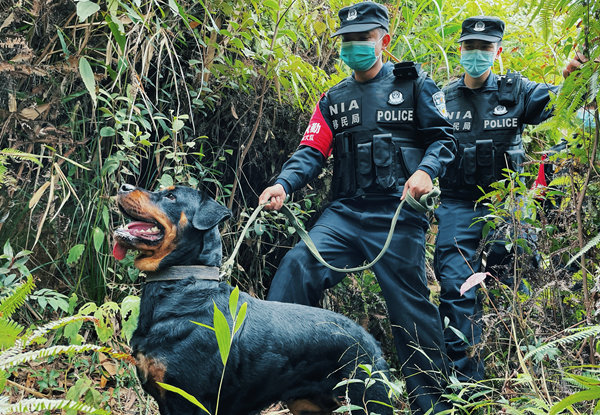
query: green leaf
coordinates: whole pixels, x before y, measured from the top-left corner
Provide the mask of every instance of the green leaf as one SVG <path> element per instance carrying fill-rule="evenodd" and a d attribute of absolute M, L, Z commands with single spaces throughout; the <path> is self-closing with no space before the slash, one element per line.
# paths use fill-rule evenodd
<path fill-rule="evenodd" d="M 139 315 L 140 299 L 138 296 L 129 295 L 123 300 L 121 304 L 122 328 L 122 333 L 128 342 L 130 341 L 134 331 L 137 327 Z"/>
<path fill-rule="evenodd" d="M 77 262 L 80 258 L 85 249 L 85 245 L 81 244 L 78 244 L 74 246 L 69 250 L 69 254 L 67 260 L 67 265 L 71 265 Z"/>
<path fill-rule="evenodd" d="M 173 178 L 169 175 L 165 173 L 165 174 L 162 175 L 159 181 L 160 185 L 164 188 L 168 187 L 173 186 L 174 182 Z"/>
<path fill-rule="evenodd" d="M 180 14 L 178 5 L 175 0 L 168 0 L 169 7 L 170 7 L 173 12 L 174 13 L 178 15 Z"/>
<path fill-rule="evenodd" d="M 264 2 L 263 0 L 263 5 L 272 9 L 276 11 L 277 10 L 279 10 L 279 3 L 273 0 L 265 0 Z"/>
<path fill-rule="evenodd" d="M 105 236 L 103 231 L 97 227 L 95 227 L 93 231 L 93 241 L 96 252 L 101 252 L 102 245 L 104 241 Z"/>
<path fill-rule="evenodd" d="M 219 349 L 223 364 L 226 365 L 227 360 L 229 355 L 231 338 L 230 328 L 226 319 L 223 313 L 217 308 L 216 304 L 214 304 L 214 325 L 216 337 Z"/>
<path fill-rule="evenodd" d="M 109 126 L 104 126 L 106 127 L 102 127 L 100 131 L 100 136 L 103 137 L 111 137 L 115 135 L 115 129 Z"/>
<path fill-rule="evenodd" d="M 239 312 L 235 321 L 234 334 L 237 333 L 237 332 L 243 323 L 246 317 L 247 309 L 247 304 L 245 301 L 240 308 Z"/>
<path fill-rule="evenodd" d="M 11 258 L 14 256 L 14 252 L 11 246 L 9 241 L 7 240 L 4 245 L 3 250 L 3 254 L 4 254 L 6 258 Z"/>
<path fill-rule="evenodd" d="M 65 326 L 64 331 L 64 336 L 68 339 L 70 344 L 80 345 L 78 337 L 78 334 L 81 327 L 82 327 L 83 321 L 75 321 L 77 322 L 70 323 Z"/>
<path fill-rule="evenodd" d="M 183 397 L 207 413 L 210 414 L 210 413 L 195 397 L 181 389 L 177 387 L 167 384 L 161 382 L 157 382 L 161 387 L 168 391 L 176 393 Z"/>
<path fill-rule="evenodd" d="M 191 322 L 202 327 L 207 328 L 213 331 L 214 331 L 216 330 L 212 327 L 203 323 L 193 321 Z"/>
<path fill-rule="evenodd" d="M 100 9 L 99 5 L 88 0 L 78 1 L 76 8 L 76 11 L 78 16 L 81 23 L 85 21 L 89 17 L 95 13 Z"/>
<path fill-rule="evenodd" d="M 172 129 L 177 132 L 178 131 L 179 131 L 183 128 L 185 124 L 184 123 L 180 118 L 177 118 L 173 120 L 173 125 Z"/>
<path fill-rule="evenodd" d="M 295 43 L 297 42 L 297 35 L 294 31 L 287 29 L 283 29 L 279 31 L 281 32 L 280 33 L 288 37 Z"/>
<path fill-rule="evenodd" d="M 254 230 L 257 236 L 259 236 L 263 235 L 265 231 L 265 227 L 263 223 L 258 221 L 254 223 Z"/>
<path fill-rule="evenodd" d="M 59 41 L 60 41 L 63 53 L 65 56 L 65 58 L 69 58 L 70 54 L 66 43 L 64 38 L 64 34 L 61 29 L 57 26 L 55 26 L 57 30 L 57 36 L 59 37 Z"/>
<path fill-rule="evenodd" d="M 600 387 L 594 387 L 587 390 L 577 392 L 570 396 L 562 400 L 552 407 L 548 415 L 554 415 L 571 406 L 576 403 L 587 401 L 591 401 L 600 398 Z"/>
<path fill-rule="evenodd" d="M 119 25 L 112 21 L 109 15 L 107 15 L 106 20 L 108 23 L 109 28 L 115 39 L 122 53 L 126 52 L 125 51 L 126 42 L 126 38 L 119 28 Z"/>
<path fill-rule="evenodd" d="M 229 308 L 232 319 L 236 319 L 235 318 L 237 312 L 237 308 L 239 296 L 239 288 L 236 286 L 231 293 L 229 299 Z"/>
<path fill-rule="evenodd" d="M 83 81 L 92 99 L 95 106 L 97 100 L 96 91 L 96 85 L 94 75 L 90 64 L 85 57 L 81 57 L 79 61 L 79 71 Z"/>
<path fill-rule="evenodd" d="M 467 338 L 461 331 L 454 327 L 450 325 L 447 327 L 450 328 L 465 344 L 469 344 L 469 342 Z"/>
<path fill-rule="evenodd" d="M 102 213 L 103 223 L 106 229 L 109 229 L 110 227 L 110 217 L 109 212 L 107 206 L 103 206 L 102 211 Z"/>

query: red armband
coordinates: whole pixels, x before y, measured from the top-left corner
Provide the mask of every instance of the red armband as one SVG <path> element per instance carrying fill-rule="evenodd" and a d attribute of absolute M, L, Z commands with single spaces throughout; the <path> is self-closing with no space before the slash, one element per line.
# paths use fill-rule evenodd
<path fill-rule="evenodd" d="M 322 153 L 326 158 L 331 154 L 333 145 L 333 133 L 322 115 L 318 102 L 306 130 L 300 143 L 302 145 L 313 147 Z"/>

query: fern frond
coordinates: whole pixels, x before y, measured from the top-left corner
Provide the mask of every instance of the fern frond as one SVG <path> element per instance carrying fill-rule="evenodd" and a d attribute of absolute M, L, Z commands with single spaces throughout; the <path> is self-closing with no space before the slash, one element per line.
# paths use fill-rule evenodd
<path fill-rule="evenodd" d="M 27 153 L 21 151 L 13 148 L 6 148 L 2 150 L 1 149 L 0 154 L 4 156 L 8 156 L 14 158 L 33 162 L 41 166 L 40 156 L 35 154 Z"/>
<path fill-rule="evenodd" d="M 62 327 L 68 324 L 79 321 L 98 321 L 95 317 L 83 315 L 73 316 L 63 318 L 49 323 L 43 326 L 37 328 L 29 334 L 18 340 L 15 346 L 18 346 L 22 349 L 32 344 L 35 340 L 40 338 L 44 336 L 48 331 L 57 329 Z"/>
<path fill-rule="evenodd" d="M 548 185 L 548 187 L 553 187 L 568 186 L 571 184 L 571 180 L 570 176 L 564 175 L 566 176 L 559 176 L 551 180 L 551 181 Z"/>
<path fill-rule="evenodd" d="M 83 345 L 75 345 L 63 346 L 63 345 L 47 347 L 42 349 L 25 352 L 21 352 L 22 349 L 14 347 L 0 354 L 0 370 L 5 370 L 23 363 L 61 354 L 82 353 L 89 351 L 101 352 L 113 355 L 116 354 L 108 347 L 85 344 Z"/>
<path fill-rule="evenodd" d="M 16 340 L 19 334 L 23 331 L 24 327 L 18 323 L 8 319 L 0 318 L 0 349 L 8 348 L 14 346 Z"/>
<path fill-rule="evenodd" d="M 29 275 L 26 282 L 17 287 L 13 293 L 9 296 L 4 299 L 0 302 L 0 313 L 3 317 L 8 318 L 21 306 L 23 305 L 28 295 L 32 292 L 35 287 L 35 283 L 33 281 L 33 277 Z"/>
<path fill-rule="evenodd" d="M 1 353 L 0 354 L 0 370 L 5 370 L 23 363 L 31 361 L 45 358 L 62 354 L 83 353 L 90 351 L 104 353 L 114 358 L 125 361 L 135 365 L 136 361 L 132 356 L 126 353 L 118 352 L 109 347 L 86 344 L 81 345 L 54 346 L 26 352 L 22 352 L 22 348 L 13 347 Z"/>
<path fill-rule="evenodd" d="M 537 353 L 543 352 L 553 347 L 577 341 L 586 338 L 596 336 L 600 333 L 600 324 L 595 326 L 587 327 L 582 329 L 574 330 L 569 331 L 575 331 L 575 333 L 558 339 L 545 344 L 535 349 L 529 351 L 522 359 L 527 360 Z"/>
<path fill-rule="evenodd" d="M 568 261 L 566 265 L 567 267 L 584 254 L 592 248 L 600 243 L 600 233 L 599 233 L 586 244 L 577 254 Z"/>
<path fill-rule="evenodd" d="M 503 193 L 501 190 L 493 190 L 485 194 L 476 201 L 479 203 L 487 199 L 491 199 L 494 200 L 502 197 Z"/>
<path fill-rule="evenodd" d="M 24 399 L 17 403 L 10 405 L 6 405 L 5 402 L 0 402 L 0 414 L 21 413 L 31 413 L 41 411 L 64 410 L 68 410 L 68 409 L 80 411 L 89 414 L 98 414 L 100 415 L 109 414 L 109 412 L 95 408 L 84 403 L 64 399 L 62 400 L 29 398 L 31 399 Z"/>
<path fill-rule="evenodd" d="M 7 170 L 7 168 L 5 164 L 5 160 L 4 159 L 0 157 L 0 183 L 4 183 Z"/>

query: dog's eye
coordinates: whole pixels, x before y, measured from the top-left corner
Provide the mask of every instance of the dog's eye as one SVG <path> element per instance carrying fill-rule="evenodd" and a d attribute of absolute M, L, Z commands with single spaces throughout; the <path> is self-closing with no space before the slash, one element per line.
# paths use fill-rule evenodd
<path fill-rule="evenodd" d="M 170 192 L 165 195 L 166 198 L 172 201 L 175 201 L 176 199 L 175 195 L 172 193 Z"/>

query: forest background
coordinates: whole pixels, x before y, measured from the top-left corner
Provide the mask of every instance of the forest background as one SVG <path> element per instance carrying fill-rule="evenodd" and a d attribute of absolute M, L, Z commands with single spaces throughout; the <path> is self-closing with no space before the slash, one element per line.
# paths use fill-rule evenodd
<path fill-rule="evenodd" d="M 224 258 L 228 258 L 263 188 L 270 184 L 297 145 L 319 96 L 349 73 L 338 57 L 339 43 L 330 37 L 337 24 L 337 11 L 350 1 L 272 0 L 176 1 L 0 0 L 0 243 L 3 249 L 0 259 L 0 412 L 33 412 L 61 408 L 67 412 L 149 413 L 156 409 L 140 388 L 129 360 L 117 352 L 129 352 L 127 341 L 135 327 L 142 276 L 132 267 L 133 255 L 118 263 L 112 256 L 111 232 L 123 222 L 113 200 L 122 182 L 153 189 L 178 183 L 202 188 L 231 209 L 234 217 L 223 226 Z M 460 72 L 457 40 L 463 18 L 481 14 L 498 16 L 507 22 L 503 56 L 493 71 L 517 70 L 533 81 L 562 85 L 551 121 L 525 131 L 528 176 L 519 179 L 510 173 L 485 200 L 495 213 L 486 219 L 489 228 L 505 233 L 507 251 L 520 252 L 511 267 L 516 286 L 524 279 L 531 294 L 527 295 L 491 280 L 483 287 L 486 307 L 484 345 L 473 353 L 485 354 L 488 381 L 478 385 L 459 385 L 450 393 L 458 413 L 594 413 L 600 396 L 599 281 L 598 143 L 598 65 L 600 30 L 600 4 L 586 0 L 558 0 L 486 2 L 454 0 L 388 1 L 393 39 L 390 51 L 399 59 L 417 61 L 441 87 Z M 297 234 L 279 214 L 262 213 L 246 235 L 230 283 L 263 299 L 280 259 L 297 240 Z M 360 322 L 380 340 L 391 363 L 396 364 L 383 301 L 373 274 L 368 271 L 350 277 L 325 296 L 324 306 L 343 313 Z M 308 228 L 327 202 L 331 168 L 329 164 L 318 179 L 292 197 L 290 204 Z M 543 154 L 564 138 L 568 148 L 546 159 L 547 169 L 554 171 L 544 195 L 530 189 Z M 532 249 L 518 236 L 523 225 L 536 233 L 540 266 L 531 267 Z M 563 83 L 562 70 L 577 49 L 590 60 Z M 428 267 L 434 302 L 437 288 L 430 267 L 435 224 L 428 242 Z M 596 126 L 580 122 L 576 111 L 586 104 Z M 514 211 L 497 200 L 523 205 Z M 519 217 L 519 211 L 533 212 L 527 218 Z"/>

